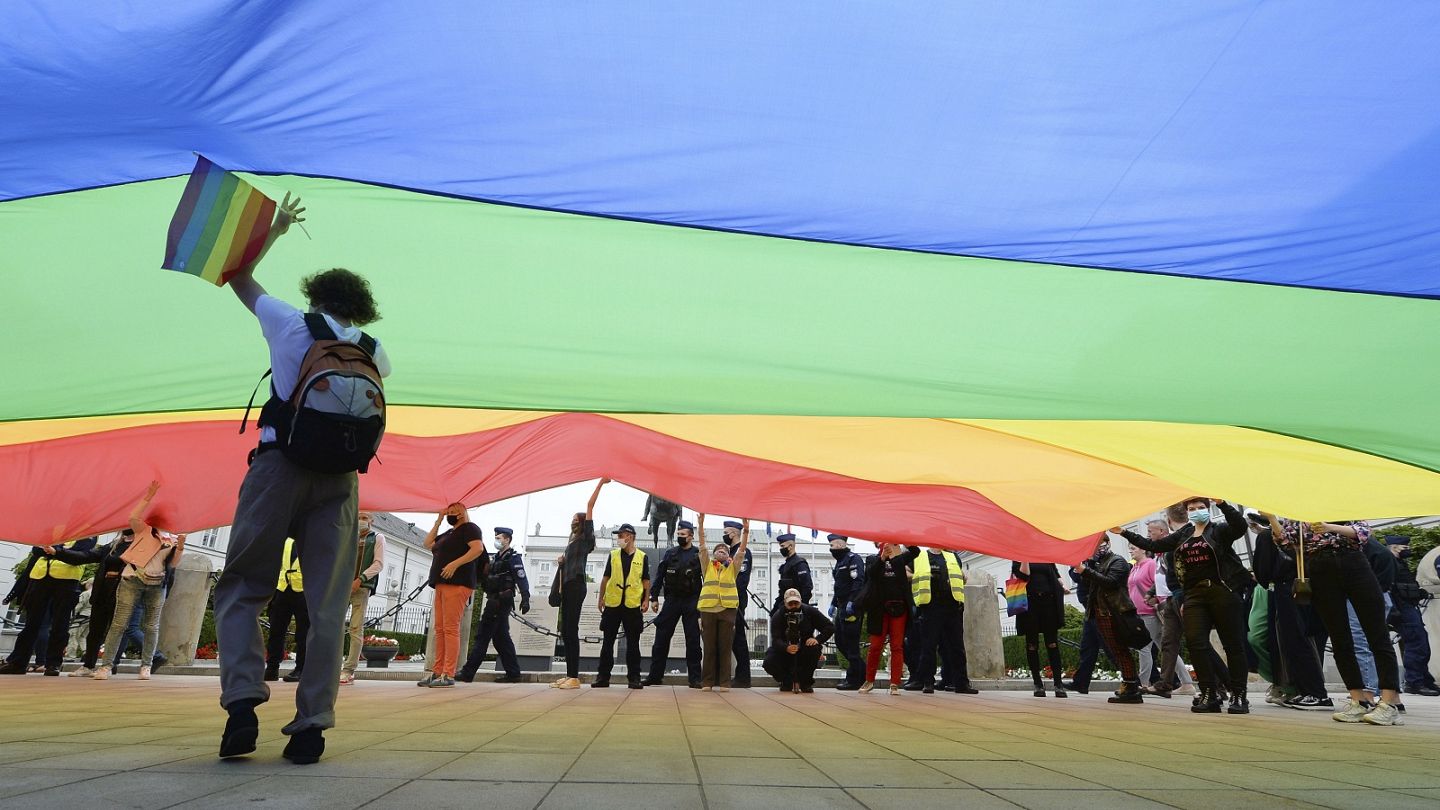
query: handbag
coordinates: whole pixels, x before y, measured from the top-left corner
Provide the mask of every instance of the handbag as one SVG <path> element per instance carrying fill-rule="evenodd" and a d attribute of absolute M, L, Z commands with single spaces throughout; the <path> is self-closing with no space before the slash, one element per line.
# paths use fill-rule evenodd
<path fill-rule="evenodd" d="M 1012 577 L 1005 582 L 1005 595 L 1008 615 L 1012 617 L 1028 611 L 1029 607 L 1028 601 L 1027 582 L 1016 577 Z"/>
<path fill-rule="evenodd" d="M 1292 593 L 1294 601 L 1297 605 L 1309 605 L 1312 600 L 1312 588 L 1305 574 L 1304 523 L 1299 523 L 1297 529 L 1298 537 L 1297 576 L 1292 586 Z"/>
<path fill-rule="evenodd" d="M 1116 618 L 1117 629 L 1123 643 L 1130 649 L 1143 649 L 1149 646 L 1153 640 L 1149 631 L 1136 611 L 1123 611 Z"/>
<path fill-rule="evenodd" d="M 564 569 L 556 571 L 548 597 L 548 602 L 551 607 L 561 607 L 563 600 L 562 593 L 563 579 L 562 574 Z"/>
<path fill-rule="evenodd" d="M 135 534 L 132 543 L 120 556 L 121 560 L 134 567 L 137 571 L 144 570 L 150 562 L 163 548 L 163 544 L 153 529 L 148 528 L 145 532 Z"/>

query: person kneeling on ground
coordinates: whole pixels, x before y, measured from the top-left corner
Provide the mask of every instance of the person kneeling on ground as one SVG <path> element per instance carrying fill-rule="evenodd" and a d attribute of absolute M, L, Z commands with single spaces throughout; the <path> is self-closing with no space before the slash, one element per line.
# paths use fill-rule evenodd
<path fill-rule="evenodd" d="M 778 682 L 780 691 L 812 693 L 815 673 L 822 652 L 821 645 L 834 634 L 834 625 L 820 610 L 802 602 L 800 591 L 791 587 L 783 596 L 784 609 L 771 619 L 772 642 L 764 661 L 764 669 Z"/>

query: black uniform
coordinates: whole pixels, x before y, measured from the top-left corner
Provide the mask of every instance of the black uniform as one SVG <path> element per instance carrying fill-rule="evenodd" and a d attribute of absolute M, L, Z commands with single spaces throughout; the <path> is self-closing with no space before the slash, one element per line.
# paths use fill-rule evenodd
<path fill-rule="evenodd" d="M 784 610 L 783 598 L 786 590 L 793 588 L 799 591 L 803 603 L 809 605 L 813 592 L 813 580 L 808 562 L 797 552 L 783 560 L 778 569 L 778 592 L 773 606 L 772 621 Z"/>
<path fill-rule="evenodd" d="M 832 571 L 834 578 L 834 595 L 831 602 L 832 612 L 836 625 L 835 636 L 837 648 L 847 661 L 845 684 L 858 687 L 864 683 L 865 665 L 860 652 L 861 620 L 861 605 L 857 604 L 864 587 L 866 574 L 863 558 L 848 549 L 838 560 Z"/>
<path fill-rule="evenodd" d="M 834 626 L 826 616 L 815 607 L 803 603 L 798 610 L 791 611 L 783 608 L 771 617 L 771 644 L 765 658 L 764 668 L 779 684 L 781 691 L 790 691 L 797 687 L 804 691 L 813 691 L 814 673 L 818 665 L 824 643 L 834 634 Z M 813 646 L 807 645 L 806 640 L 814 638 L 818 643 Z M 788 652 L 789 645 L 797 645 L 797 653 Z"/>
<path fill-rule="evenodd" d="M 676 545 L 667 549 L 661 560 L 651 591 L 652 602 L 663 599 L 663 603 L 654 621 L 655 635 L 651 653 L 651 665 L 647 684 L 658 684 L 662 682 L 668 661 L 670 647 L 677 622 L 682 624 L 685 641 L 685 655 L 689 684 L 698 687 L 701 673 L 701 651 L 698 603 L 701 580 L 699 552 L 693 542 L 687 546 Z"/>
<path fill-rule="evenodd" d="M 491 558 L 487 574 L 482 578 L 486 597 L 475 637 L 466 661 L 456 679 L 468 682 L 472 681 L 493 642 L 500 667 L 504 669 L 506 680 L 519 680 L 520 668 L 510 630 L 510 618 L 518 594 L 521 613 L 528 613 L 530 591 L 522 554 L 507 547 Z"/>
<path fill-rule="evenodd" d="M 733 645 L 735 664 L 732 686 L 738 688 L 748 688 L 751 684 L 751 659 L 747 632 L 748 624 L 745 618 L 749 600 L 748 588 L 751 574 L 752 552 L 747 547 L 743 560 L 739 561 L 741 567 L 737 577 L 737 588 L 739 592 L 739 599 Z M 739 538 L 728 545 L 733 560 L 739 549 Z"/>
<path fill-rule="evenodd" d="M 922 553 L 928 554 L 931 571 L 931 596 L 929 604 L 917 606 L 918 634 L 915 675 L 921 687 L 934 687 L 937 664 L 942 668 L 943 684 L 958 690 L 971 689 L 963 637 L 964 604 L 956 601 L 950 590 L 948 567 L 950 563 L 949 557 L 941 552 L 909 547 L 905 559 L 912 562 Z"/>

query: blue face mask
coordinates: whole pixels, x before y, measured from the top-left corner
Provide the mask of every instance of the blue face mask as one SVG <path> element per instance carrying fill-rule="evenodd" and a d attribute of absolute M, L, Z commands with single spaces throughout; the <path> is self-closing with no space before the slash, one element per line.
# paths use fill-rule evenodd
<path fill-rule="evenodd" d="M 1197 524 L 1204 524 L 1210 522 L 1210 516 L 1208 510 L 1197 509 L 1190 511 L 1188 517 L 1191 522 Z"/>

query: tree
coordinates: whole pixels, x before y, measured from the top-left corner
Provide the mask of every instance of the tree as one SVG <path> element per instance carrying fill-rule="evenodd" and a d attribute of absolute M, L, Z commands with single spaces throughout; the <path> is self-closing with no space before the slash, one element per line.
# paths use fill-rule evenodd
<path fill-rule="evenodd" d="M 1424 528 L 1409 524 L 1403 524 L 1383 529 L 1373 536 L 1379 542 L 1384 543 L 1384 537 L 1388 535 L 1404 535 L 1411 539 L 1410 547 L 1411 551 L 1409 559 L 1404 561 L 1412 572 L 1416 572 L 1419 561 L 1431 550 L 1440 544 L 1440 526 Z"/>

